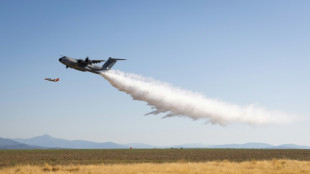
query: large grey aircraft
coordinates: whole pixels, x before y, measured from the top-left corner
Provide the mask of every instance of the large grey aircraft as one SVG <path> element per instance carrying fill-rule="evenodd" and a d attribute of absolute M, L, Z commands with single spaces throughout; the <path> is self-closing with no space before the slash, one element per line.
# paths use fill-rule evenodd
<path fill-rule="evenodd" d="M 106 60 L 90 60 L 89 57 L 86 57 L 85 60 L 81 59 L 75 59 L 70 57 L 64 56 L 58 59 L 62 64 L 66 65 L 66 68 L 73 68 L 80 71 L 86 71 L 94 73 L 99 74 L 103 71 L 110 70 L 115 63 L 119 60 L 127 60 L 125 59 L 115 58 L 109 57 L 109 58 L 102 66 L 94 65 L 93 64 L 104 62 Z"/>

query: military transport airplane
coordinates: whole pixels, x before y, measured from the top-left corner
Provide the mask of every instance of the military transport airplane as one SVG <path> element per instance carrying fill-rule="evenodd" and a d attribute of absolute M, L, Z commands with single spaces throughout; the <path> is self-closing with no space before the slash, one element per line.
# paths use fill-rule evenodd
<path fill-rule="evenodd" d="M 59 78 L 55 79 L 49 78 L 45 78 L 45 80 L 54 82 L 58 82 L 59 80 Z"/>
<path fill-rule="evenodd" d="M 86 71 L 94 73 L 99 74 L 103 71 L 108 70 L 110 70 L 115 63 L 119 60 L 127 60 L 125 59 L 115 58 L 109 57 L 109 58 L 102 66 L 94 65 L 93 64 L 104 62 L 106 60 L 90 60 L 89 57 L 86 57 L 85 60 L 81 59 L 75 59 L 70 57 L 64 56 L 58 59 L 62 64 L 66 65 L 66 68 L 70 68 L 68 67 L 81 71 Z"/>

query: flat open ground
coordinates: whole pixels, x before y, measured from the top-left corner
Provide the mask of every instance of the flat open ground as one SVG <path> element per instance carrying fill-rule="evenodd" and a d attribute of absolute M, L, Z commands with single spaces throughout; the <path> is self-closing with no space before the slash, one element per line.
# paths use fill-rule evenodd
<path fill-rule="evenodd" d="M 248 149 L 250 150 L 242 149 L 135 149 L 131 150 L 127 149 L 121 149 L 119 150 L 0 150 L 0 168 L 24 165 L 36 165 L 40 166 L 47 164 L 54 166 L 57 165 L 80 165 L 103 164 L 122 164 L 145 163 L 157 163 L 190 162 L 199 162 L 222 161 L 226 160 L 233 162 L 256 161 L 280 159 L 303 161 L 310 161 L 310 150 L 260 150 Z"/>
<path fill-rule="evenodd" d="M 173 173 L 182 174 L 306 174 L 310 173 L 310 161 L 284 160 L 275 160 L 235 162 L 227 161 L 228 160 L 221 161 L 199 162 L 188 162 L 160 163 L 148 163 L 126 164 L 113 164 L 79 165 L 58 165 L 52 166 L 48 164 L 42 165 L 25 165 L 10 167 L 0 168 L 0 174 L 23 174 L 27 173 L 32 174 L 39 174 L 43 173 L 56 174 L 118 174 L 122 173 L 125 174 L 175 174 Z"/>

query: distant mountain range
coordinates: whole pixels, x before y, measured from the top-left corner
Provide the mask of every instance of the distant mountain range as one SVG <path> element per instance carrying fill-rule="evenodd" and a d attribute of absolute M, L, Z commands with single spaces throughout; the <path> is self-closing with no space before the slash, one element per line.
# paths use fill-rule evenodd
<path fill-rule="evenodd" d="M 310 149 L 310 147 L 306 146 L 302 146 L 293 144 L 284 144 L 277 146 L 272 145 L 264 143 L 247 143 L 243 144 L 235 144 L 217 145 L 207 147 L 209 148 L 225 148 L 242 149 Z"/>
<path fill-rule="evenodd" d="M 2 138 L 0 136 L 0 149 L 38 149 L 42 148 L 38 146 L 34 146 L 21 143 L 15 141 L 10 139 Z"/>
<path fill-rule="evenodd" d="M 310 149 L 310 147 L 306 146 L 302 146 L 293 144 L 285 144 L 277 146 L 272 145 L 264 143 L 257 143 L 235 144 L 215 145 L 193 144 L 186 144 L 170 146 L 155 146 L 141 143 L 119 144 L 111 142 L 107 142 L 101 143 L 89 141 L 81 140 L 70 140 L 55 138 L 49 135 L 44 135 L 40 136 L 26 139 L 19 138 L 11 140 L 13 139 L 0 138 L 0 149 L 55 149 L 59 148 L 68 149 L 126 149 L 132 147 L 138 149 L 166 148 L 221 148 L 244 149 Z"/>
<path fill-rule="evenodd" d="M 128 146 L 126 146 L 111 142 L 100 143 L 88 141 L 80 140 L 68 140 L 51 137 L 50 135 L 44 135 L 40 136 L 27 139 L 13 139 L 16 141 L 20 143 L 48 148 L 57 148 L 76 149 L 121 149 L 128 148 Z"/>

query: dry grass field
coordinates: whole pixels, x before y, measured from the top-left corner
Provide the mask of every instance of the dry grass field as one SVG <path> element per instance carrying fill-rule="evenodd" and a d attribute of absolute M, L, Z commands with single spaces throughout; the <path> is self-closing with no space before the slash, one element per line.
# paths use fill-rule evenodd
<path fill-rule="evenodd" d="M 295 174 L 310 173 L 310 150 L 266 150 L 244 149 L 135 149 L 131 150 L 127 149 L 103 150 L 69 150 L 59 149 L 57 150 L 0 150 L 0 174 L 37 174 L 41 173 L 58 174 L 74 173 L 79 174 L 98 174 L 105 173 L 109 174 L 124 173 L 134 174 L 136 173 L 155 174 L 168 173 L 172 174 L 176 173 L 197 174 L 202 173 L 219 174 L 223 173 L 236 174 Z"/>
<path fill-rule="evenodd" d="M 51 166 L 47 164 L 39 166 L 31 165 L 26 165 L 11 167 L 7 167 L 0 169 L 0 174 L 37 174 L 41 173 L 56 174 L 104 174 L 138 174 L 136 173 L 145 174 L 170 174 L 174 173 L 179 174 L 305 174 L 310 173 L 310 161 L 284 160 L 278 160 L 274 159 L 274 160 L 236 162 L 231 162 L 226 160 L 222 161 L 202 162 L 186 162 L 182 161 L 173 163 L 148 163 L 126 164 L 108 164 L 86 165 L 61 165 Z"/>

